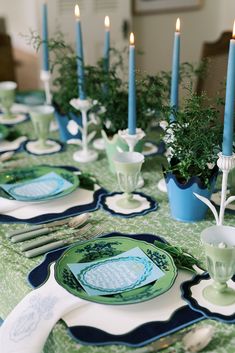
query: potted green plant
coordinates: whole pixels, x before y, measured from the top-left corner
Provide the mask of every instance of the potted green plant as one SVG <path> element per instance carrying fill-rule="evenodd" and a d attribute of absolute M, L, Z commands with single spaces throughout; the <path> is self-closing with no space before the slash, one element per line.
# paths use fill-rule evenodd
<path fill-rule="evenodd" d="M 173 113 L 175 117 L 175 121 L 169 121 L 166 127 L 164 140 L 169 151 L 170 151 L 169 162 L 164 171 L 166 182 L 172 218 L 182 221 L 189 222 L 199 221 L 203 219 L 207 210 L 207 206 L 201 203 L 193 193 L 195 192 L 210 199 L 214 187 L 218 170 L 216 165 L 217 155 L 220 149 L 220 145 L 222 141 L 222 123 L 219 114 L 219 108 L 217 104 L 213 104 L 205 94 L 197 95 L 190 91 L 181 109 L 177 111 L 168 110 L 168 114 Z"/>

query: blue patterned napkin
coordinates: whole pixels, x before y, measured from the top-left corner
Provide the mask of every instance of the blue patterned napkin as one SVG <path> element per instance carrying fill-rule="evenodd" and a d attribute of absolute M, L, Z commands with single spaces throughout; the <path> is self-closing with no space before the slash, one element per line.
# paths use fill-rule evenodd
<path fill-rule="evenodd" d="M 92 296 L 95 295 L 109 295 L 119 293 L 146 285 L 164 276 L 164 272 L 157 266 L 153 262 L 140 248 L 137 247 L 110 258 L 92 262 L 85 263 L 67 264 L 75 277 L 79 282 L 87 293 Z"/>

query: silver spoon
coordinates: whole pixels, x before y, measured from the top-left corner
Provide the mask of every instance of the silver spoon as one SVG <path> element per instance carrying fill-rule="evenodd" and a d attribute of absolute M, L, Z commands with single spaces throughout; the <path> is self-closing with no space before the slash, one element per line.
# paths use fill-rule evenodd
<path fill-rule="evenodd" d="M 34 230 L 24 233 L 12 236 L 10 239 L 13 243 L 15 243 L 35 238 L 39 236 L 48 234 L 60 229 L 61 229 L 61 225 L 54 225 L 56 226 L 44 227 L 42 229 L 38 229 Z M 72 228 L 73 229 L 78 227 L 85 223 L 90 217 L 90 216 L 89 212 L 85 214 L 79 215 L 68 220 L 63 226 L 64 227 Z"/>
<path fill-rule="evenodd" d="M 184 336 L 182 340 L 183 345 L 186 351 L 187 352 L 194 353 L 199 352 L 207 346 L 210 342 L 211 341 L 215 331 L 213 326 L 209 325 L 200 327 L 193 329 Z"/>

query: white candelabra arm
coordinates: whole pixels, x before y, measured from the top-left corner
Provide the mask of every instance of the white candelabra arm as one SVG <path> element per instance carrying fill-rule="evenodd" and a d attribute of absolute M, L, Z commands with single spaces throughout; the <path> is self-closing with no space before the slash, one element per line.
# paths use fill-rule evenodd
<path fill-rule="evenodd" d="M 209 207 L 213 214 L 215 218 L 216 224 L 219 225 L 219 216 L 217 211 L 215 207 L 211 202 L 211 201 L 207 199 L 207 198 L 200 195 L 194 192 L 193 194 L 201 201 L 207 205 Z"/>
<path fill-rule="evenodd" d="M 143 130 L 139 128 L 136 129 L 136 134 L 132 135 L 130 135 L 128 129 L 124 130 L 119 130 L 118 133 L 121 138 L 127 143 L 129 147 L 129 151 L 132 152 L 133 152 L 135 147 L 139 140 L 140 141 L 145 135 L 145 134 Z"/>
<path fill-rule="evenodd" d="M 218 153 L 219 157 L 217 161 L 217 164 L 223 174 L 222 179 L 221 199 L 220 207 L 219 220 L 219 225 L 223 225 L 224 213 L 225 209 L 228 203 L 227 202 L 229 199 L 226 202 L 227 190 L 227 185 L 228 175 L 231 170 L 235 167 L 235 153 L 230 156 L 225 156 L 221 153 Z M 229 203 L 231 202 L 230 200 Z"/>
<path fill-rule="evenodd" d="M 235 201 L 235 196 L 231 196 L 226 200 L 225 205 L 225 209 L 231 202 Z"/>
<path fill-rule="evenodd" d="M 46 99 L 46 103 L 49 105 L 51 105 L 52 101 L 52 98 L 50 88 L 50 81 L 51 75 L 50 71 L 48 71 L 42 70 L 40 74 L 40 78 L 43 83 L 45 92 Z"/>
<path fill-rule="evenodd" d="M 211 210 L 215 218 L 216 222 L 217 225 L 221 225 L 223 224 L 225 208 L 227 207 L 229 203 L 235 201 L 235 196 L 230 196 L 226 201 L 227 191 L 227 187 L 228 175 L 231 170 L 235 167 L 235 154 L 232 154 L 232 156 L 226 156 L 224 155 L 220 152 L 218 155 L 219 157 L 217 161 L 217 164 L 223 174 L 222 179 L 221 198 L 219 215 L 215 208 L 213 204 L 206 198 L 195 193 L 193 194 L 208 206 Z"/>
<path fill-rule="evenodd" d="M 95 161 L 98 157 L 98 155 L 96 151 L 89 149 L 88 143 L 95 137 L 96 131 L 94 131 L 89 134 L 88 133 L 88 128 L 90 124 L 91 126 L 92 121 L 89 121 L 88 116 L 88 112 L 92 107 L 93 105 L 91 99 L 87 98 L 89 99 L 82 100 L 78 98 L 79 99 L 73 99 L 69 102 L 73 107 L 81 112 L 82 116 L 82 127 L 77 126 L 79 127 L 78 128 L 81 133 L 82 137 L 81 145 L 82 149 L 74 153 L 73 157 L 75 161 L 86 163 L 87 162 Z"/>

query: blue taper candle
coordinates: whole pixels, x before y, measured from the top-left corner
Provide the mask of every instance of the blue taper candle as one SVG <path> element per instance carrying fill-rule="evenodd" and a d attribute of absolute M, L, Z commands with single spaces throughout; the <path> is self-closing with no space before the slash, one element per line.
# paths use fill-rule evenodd
<path fill-rule="evenodd" d="M 49 59 L 48 40 L 48 21 L 47 8 L 47 4 L 46 2 L 42 4 L 42 66 L 44 71 L 49 71 Z"/>
<path fill-rule="evenodd" d="M 130 35 L 129 60 L 129 81 L 128 102 L 128 132 L 131 136 L 132 135 L 136 134 L 136 93 L 135 72 L 135 50 L 134 39 L 134 35 L 132 32 Z"/>
<path fill-rule="evenodd" d="M 80 13 L 79 6 L 77 5 L 75 6 L 76 26 L 76 43 L 77 63 L 78 84 L 78 93 L 79 97 L 82 101 L 86 99 L 85 87 L 84 86 L 85 81 L 84 66 L 83 44 L 82 37 L 82 31 L 80 17 Z"/>
<path fill-rule="evenodd" d="M 176 31 L 174 35 L 173 55 L 172 60 L 172 67 L 171 88 L 171 92 L 170 101 L 171 107 L 175 108 L 177 111 L 178 107 L 178 100 L 179 92 L 178 94 L 179 86 L 179 75 L 180 55 L 180 20 L 181 19 L 177 18 L 176 25 Z M 172 114 L 170 118 L 171 122 L 175 120 L 175 116 Z"/>
<path fill-rule="evenodd" d="M 104 69 L 107 73 L 109 70 L 109 61 L 110 43 L 110 23 L 109 16 L 106 16 L 105 19 L 104 23 L 105 25 L 105 34 L 104 51 Z"/>
<path fill-rule="evenodd" d="M 230 42 L 227 71 L 226 93 L 225 104 L 224 123 L 223 138 L 223 142 L 222 151 L 223 155 L 227 156 L 231 156 L 233 152 L 233 123 L 234 115 L 235 93 L 235 22 L 234 20 L 233 33 L 233 37 Z"/>

